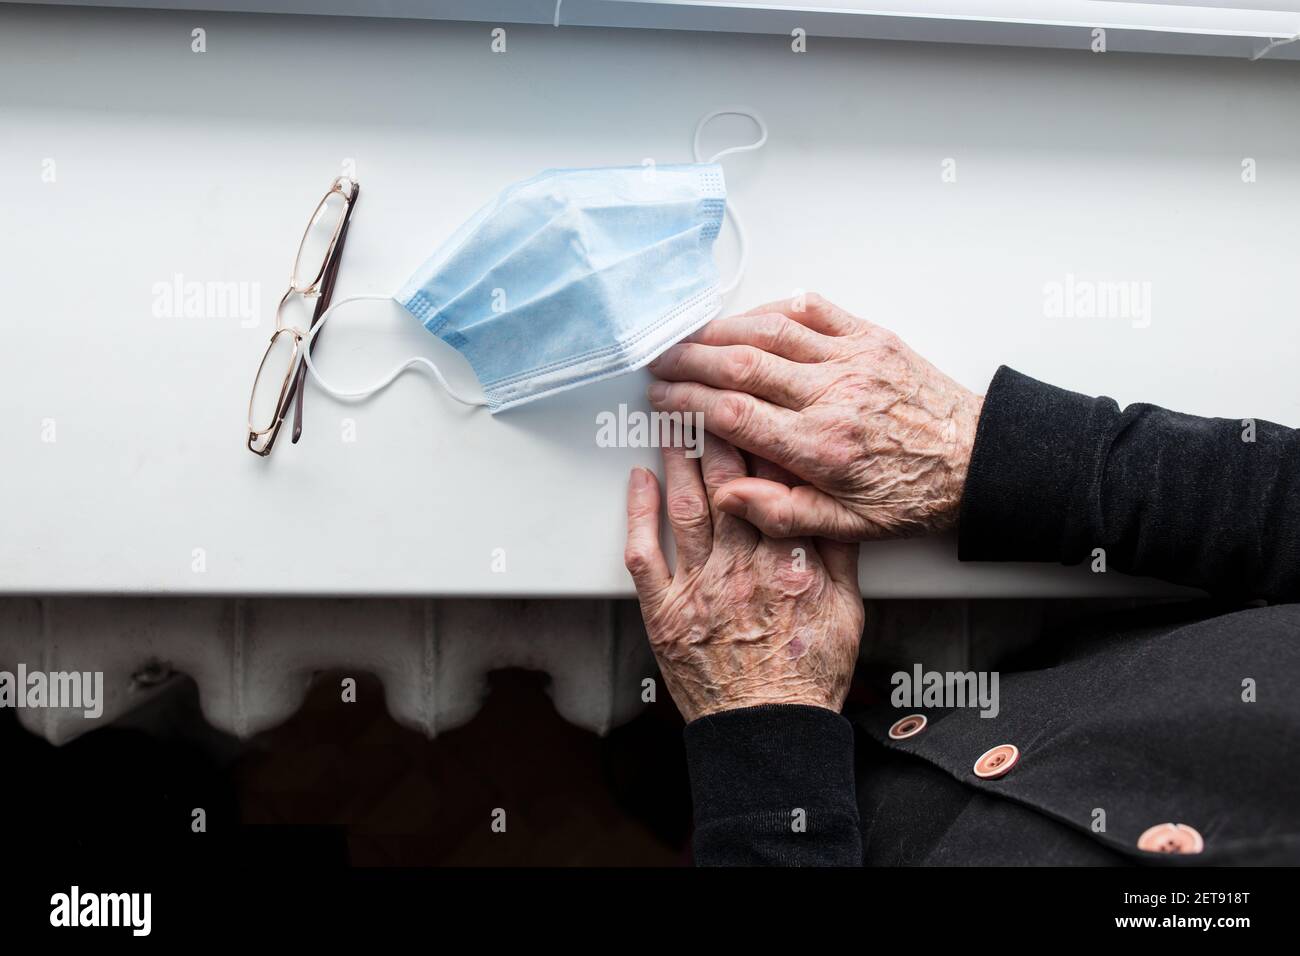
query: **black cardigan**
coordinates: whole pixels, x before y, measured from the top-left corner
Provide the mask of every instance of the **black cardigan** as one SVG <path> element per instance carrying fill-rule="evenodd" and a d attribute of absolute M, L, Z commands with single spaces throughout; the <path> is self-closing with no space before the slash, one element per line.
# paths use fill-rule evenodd
<path fill-rule="evenodd" d="M 864 862 L 1150 862 L 1133 848 L 1144 827 L 1167 820 L 1194 823 L 1206 837 L 1201 862 L 1293 861 L 1300 857 L 1300 774 L 1274 772 L 1300 750 L 1300 612 L 1288 607 L 1255 609 L 1198 623 L 1146 624 L 1125 638 L 1072 644 L 1063 666 L 1003 677 L 1000 718 L 982 721 L 973 711 L 933 713 L 927 731 L 908 741 L 892 742 L 884 732 L 897 713 L 879 713 L 854 720 L 816 707 L 770 706 L 727 712 L 694 721 L 684 730 L 696 817 L 695 853 L 698 864 L 857 865 Z M 1060 390 L 1002 367 L 987 390 L 961 507 L 958 554 L 962 560 L 1092 561 L 1095 549 L 1104 549 L 1107 570 L 1161 578 L 1234 600 L 1294 601 L 1300 593 L 1300 432 L 1267 422 L 1199 418 L 1141 404 L 1120 410 L 1114 401 Z M 1002 780 L 984 781 L 971 774 L 972 752 L 1013 737 L 1027 743 L 1021 764 Z M 1242 678 L 1269 684 L 1257 702 L 1241 702 Z M 1020 842 L 984 837 L 1010 828 L 1039 835 Z M 1112 824 L 1101 833 L 1091 824 L 1097 807 L 1108 808 Z M 1060 831 L 1052 841 L 1041 837 L 1044 826 Z M 914 812 L 889 812 L 910 799 Z M 1105 743 L 1117 725 L 1123 739 Z"/>

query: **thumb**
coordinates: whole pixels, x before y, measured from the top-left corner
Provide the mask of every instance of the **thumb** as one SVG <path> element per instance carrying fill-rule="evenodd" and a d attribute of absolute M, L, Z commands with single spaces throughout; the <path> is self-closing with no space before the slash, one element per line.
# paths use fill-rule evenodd
<path fill-rule="evenodd" d="M 714 496 L 715 506 L 721 511 L 744 519 L 769 537 L 778 538 L 813 536 L 829 538 L 840 541 L 856 541 L 869 537 L 870 523 L 827 494 L 809 485 L 800 485 L 792 488 L 782 483 L 759 478 L 747 477 L 734 480 L 719 487 Z"/>
<path fill-rule="evenodd" d="M 857 542 L 846 543 L 823 538 L 815 542 L 818 552 L 827 571 L 833 582 L 849 593 L 861 596 L 859 584 L 859 555 L 860 547 Z"/>

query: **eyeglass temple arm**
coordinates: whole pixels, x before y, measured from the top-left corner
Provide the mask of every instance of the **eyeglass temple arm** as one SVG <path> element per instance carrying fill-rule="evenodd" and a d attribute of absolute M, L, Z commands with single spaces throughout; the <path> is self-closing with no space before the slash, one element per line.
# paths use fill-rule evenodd
<path fill-rule="evenodd" d="M 338 240 L 327 264 L 321 287 L 321 292 L 314 310 L 311 324 L 313 328 L 321 316 L 331 303 L 335 283 L 340 266 L 351 217 L 359 197 L 360 185 L 354 181 L 350 200 L 344 215 L 344 220 L 340 230 Z M 287 400 L 294 403 L 294 417 L 291 441 L 296 445 L 302 432 L 303 408 L 306 371 L 305 363 L 300 362 L 291 393 Z M 319 339 L 320 333 L 315 338 Z"/>

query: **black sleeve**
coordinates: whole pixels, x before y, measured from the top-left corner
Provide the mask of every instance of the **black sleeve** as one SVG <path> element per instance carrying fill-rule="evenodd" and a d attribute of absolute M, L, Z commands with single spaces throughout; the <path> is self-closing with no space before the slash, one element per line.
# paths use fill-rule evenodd
<path fill-rule="evenodd" d="M 796 705 L 771 705 L 728 711 L 695 720 L 686 726 L 685 738 L 695 815 L 694 853 L 697 865 L 760 865 L 861 866 L 862 854 L 855 786 L 853 731 L 847 719 L 829 709 Z"/>
<path fill-rule="evenodd" d="M 1002 366 L 991 383 L 981 415 L 961 507 L 958 555 L 964 560 L 1057 561 L 1068 564 L 1093 559 L 1094 548 L 1104 549 L 1107 569 L 1155 577 L 1232 597 L 1293 601 L 1300 597 L 1300 431 L 1267 422 L 1195 417 L 1140 403 L 1122 410 L 1109 398 L 1094 398 L 1052 387 Z"/>

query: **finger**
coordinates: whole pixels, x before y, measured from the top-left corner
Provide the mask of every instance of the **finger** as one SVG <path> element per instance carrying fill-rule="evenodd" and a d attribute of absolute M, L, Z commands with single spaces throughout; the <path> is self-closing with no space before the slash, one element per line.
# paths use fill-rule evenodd
<path fill-rule="evenodd" d="M 857 542 L 842 542 L 824 538 L 817 538 L 814 544 L 829 575 L 834 583 L 846 591 L 860 594 L 858 574 L 859 560 L 859 546 Z"/>
<path fill-rule="evenodd" d="M 776 311 L 714 319 L 684 341 L 713 346 L 750 345 L 795 362 L 811 363 L 823 361 L 831 357 L 834 345 L 828 338 Z"/>
<path fill-rule="evenodd" d="M 749 311 L 746 315 L 755 315 L 768 312 L 777 312 L 806 327 L 829 336 L 843 336 L 866 330 L 869 324 L 835 305 L 815 292 L 765 304 Z"/>
<path fill-rule="evenodd" d="M 668 381 L 694 381 L 716 388 L 737 390 L 794 410 L 800 410 L 812 403 L 819 376 L 815 366 L 793 362 L 749 345 L 713 346 L 691 343 L 678 343 L 660 355 L 650 367 L 655 376 Z"/>
<path fill-rule="evenodd" d="M 787 470 L 759 456 L 751 455 L 748 466 L 750 475 L 754 477 L 781 483 L 791 487 L 806 483 Z"/>
<path fill-rule="evenodd" d="M 702 481 L 698 459 L 687 457 L 685 447 L 665 446 L 662 450 L 665 471 L 668 521 L 673 531 L 676 546 L 678 570 L 690 571 L 706 563 L 713 546 L 713 533 L 711 507 Z"/>
<path fill-rule="evenodd" d="M 813 460 L 815 451 L 805 433 L 801 417 L 797 412 L 736 391 L 721 390 L 692 382 L 665 383 L 657 382 L 650 386 L 648 393 L 651 404 L 658 410 L 697 413 L 703 415 L 703 423 L 708 432 L 740 448 L 763 456 L 798 474 L 805 470 L 800 466 Z"/>
<path fill-rule="evenodd" d="M 663 592 L 671 581 L 671 575 L 661 549 L 659 538 L 659 510 L 660 498 L 658 480 L 645 468 L 634 468 L 629 479 L 627 505 L 628 532 L 624 558 L 642 604 L 651 607 L 657 606 Z"/>
<path fill-rule="evenodd" d="M 769 537 L 781 538 L 807 536 L 819 536 L 841 541 L 854 541 L 869 537 L 872 527 L 870 522 L 853 512 L 829 495 L 809 485 L 790 487 L 776 482 L 755 478 L 745 478 L 726 484 L 715 493 L 716 504 L 720 511 L 744 518 Z"/>
<path fill-rule="evenodd" d="M 725 484 L 746 477 L 746 467 L 740 452 L 722 439 L 709 435 L 704 439 L 701 469 L 713 516 L 714 547 L 733 552 L 751 551 L 758 543 L 759 535 L 756 529 L 743 519 L 720 512 L 713 503 L 713 494 Z"/>

